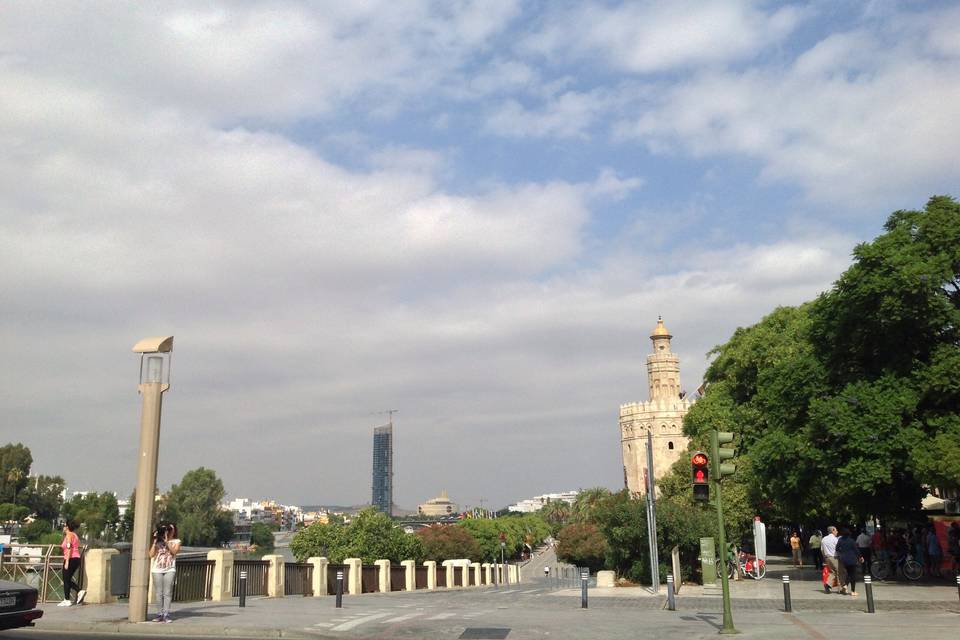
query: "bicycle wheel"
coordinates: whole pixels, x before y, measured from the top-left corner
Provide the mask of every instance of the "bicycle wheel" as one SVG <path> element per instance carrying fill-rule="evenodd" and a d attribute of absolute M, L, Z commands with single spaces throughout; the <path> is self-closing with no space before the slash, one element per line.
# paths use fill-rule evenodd
<path fill-rule="evenodd" d="M 880 580 L 884 580 L 888 577 L 889 571 L 888 564 L 880 560 L 876 560 L 871 563 L 870 569 L 870 573 L 873 578 Z"/>
<path fill-rule="evenodd" d="M 921 564 L 914 560 L 910 559 L 905 562 L 903 566 L 903 574 L 908 580 L 915 581 L 919 580 L 923 574 L 923 568 Z"/>

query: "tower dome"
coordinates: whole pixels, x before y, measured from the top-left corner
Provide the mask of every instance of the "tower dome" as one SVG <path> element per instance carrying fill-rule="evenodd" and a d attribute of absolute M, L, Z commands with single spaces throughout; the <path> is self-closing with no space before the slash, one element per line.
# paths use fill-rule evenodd
<path fill-rule="evenodd" d="M 661 316 L 658 316 L 657 324 L 652 333 L 650 337 L 653 339 L 661 337 L 672 338 L 672 336 L 667 329 L 664 324 Z"/>

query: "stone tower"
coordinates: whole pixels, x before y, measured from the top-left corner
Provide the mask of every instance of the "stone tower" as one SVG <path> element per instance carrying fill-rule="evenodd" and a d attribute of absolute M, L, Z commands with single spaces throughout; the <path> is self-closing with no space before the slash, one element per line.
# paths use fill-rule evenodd
<path fill-rule="evenodd" d="M 671 351 L 671 336 L 660 318 L 652 334 L 653 352 L 647 356 L 647 368 L 649 392 L 649 400 L 644 402 L 634 402 L 621 405 L 619 418 L 625 486 L 633 493 L 645 492 L 646 444 L 647 432 L 653 432 L 654 478 L 662 477 L 687 448 L 688 440 L 683 434 L 682 421 L 692 403 L 687 397 L 681 397 L 679 357 Z"/>

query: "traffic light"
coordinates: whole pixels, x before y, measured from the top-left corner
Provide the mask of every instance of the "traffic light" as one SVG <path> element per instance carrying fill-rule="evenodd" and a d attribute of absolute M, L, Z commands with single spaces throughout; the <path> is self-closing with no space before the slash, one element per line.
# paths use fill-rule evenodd
<path fill-rule="evenodd" d="M 732 475 L 735 471 L 735 465 L 731 463 L 725 463 L 722 461 L 732 459 L 735 454 L 734 448 L 720 446 L 733 442 L 734 436 L 733 432 L 722 432 L 714 431 L 710 434 L 714 440 L 713 444 L 713 449 L 716 459 L 715 478 L 719 480 L 726 476 Z"/>
<path fill-rule="evenodd" d="M 694 500 L 702 502 L 709 501 L 710 494 L 709 483 L 709 458 L 704 452 L 695 452 L 691 458 L 692 468 L 692 476 L 693 496 Z"/>

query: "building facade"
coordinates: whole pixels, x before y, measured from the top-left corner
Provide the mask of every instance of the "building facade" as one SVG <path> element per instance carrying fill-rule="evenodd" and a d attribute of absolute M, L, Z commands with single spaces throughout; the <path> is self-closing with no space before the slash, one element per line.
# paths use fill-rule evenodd
<path fill-rule="evenodd" d="M 458 505 L 450 501 L 447 491 L 443 489 L 439 496 L 428 500 L 424 503 L 418 506 L 418 514 L 422 516 L 431 517 L 435 517 L 446 516 L 458 513 Z"/>
<path fill-rule="evenodd" d="M 578 491 L 545 494 L 531 498 L 518 501 L 518 502 L 507 507 L 508 511 L 522 513 L 533 513 L 538 511 L 550 502 L 565 501 L 572 506 L 580 492 Z"/>
<path fill-rule="evenodd" d="M 683 434 L 683 418 L 693 402 L 681 391 L 679 357 L 671 351 L 672 336 L 665 327 L 661 318 L 650 336 L 654 352 L 646 358 L 649 392 L 649 400 L 620 405 L 619 421 L 625 486 L 632 493 L 645 493 L 645 472 L 647 464 L 647 434 L 652 432 L 654 463 L 654 478 L 662 477 L 684 452 L 688 445 L 688 439 Z"/>
<path fill-rule="evenodd" d="M 392 516 L 393 494 L 393 423 L 374 429 L 373 447 L 372 492 L 371 505 L 379 511 Z"/>

